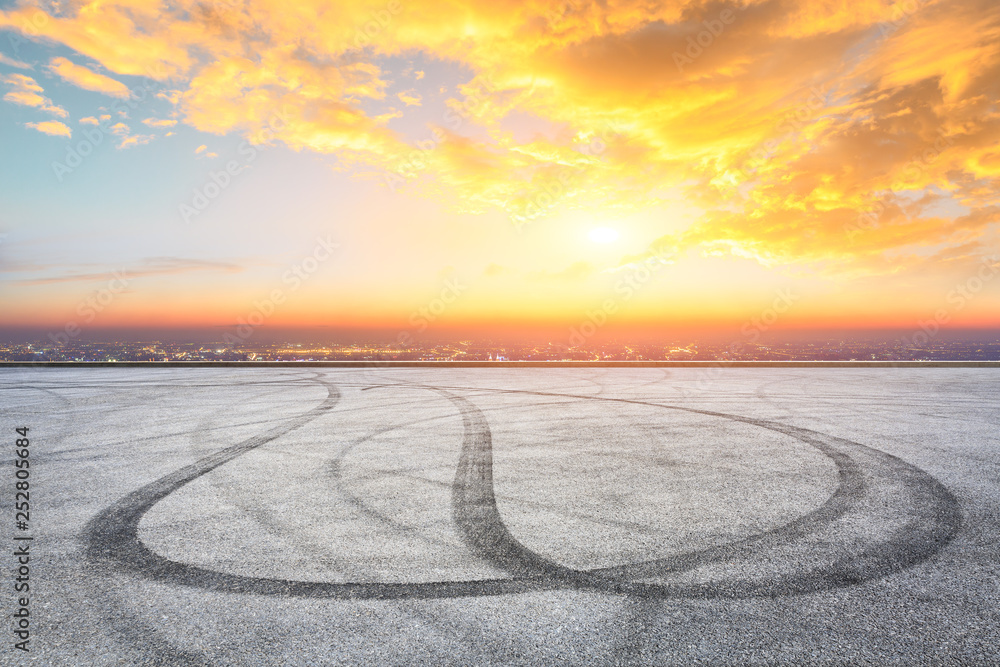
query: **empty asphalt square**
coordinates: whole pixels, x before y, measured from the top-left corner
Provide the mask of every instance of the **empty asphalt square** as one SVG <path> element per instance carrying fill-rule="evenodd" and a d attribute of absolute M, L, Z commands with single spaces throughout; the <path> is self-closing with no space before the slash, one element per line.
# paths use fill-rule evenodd
<path fill-rule="evenodd" d="M 1 428 L 6 440 L 2 505 L 4 543 L 31 534 L 30 652 L 14 651 L 9 633 L 3 655 L 24 664 L 832 664 L 995 664 L 1000 645 L 998 570 L 1000 387 L 995 368 L 319 368 L 290 366 L 278 368 L 5 368 L 0 371 Z M 22 532 L 15 525 L 15 429 L 30 433 L 31 526 Z M 7 556 L 4 606 L 13 609 L 15 564 Z"/>

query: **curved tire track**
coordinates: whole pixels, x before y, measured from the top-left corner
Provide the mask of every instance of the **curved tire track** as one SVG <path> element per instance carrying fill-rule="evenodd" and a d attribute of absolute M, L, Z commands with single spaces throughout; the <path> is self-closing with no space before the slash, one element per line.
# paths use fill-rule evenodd
<path fill-rule="evenodd" d="M 88 557 L 96 562 L 111 562 L 137 575 L 161 581 L 219 591 L 272 595 L 350 599 L 433 598 L 492 595 L 564 588 L 588 589 L 653 599 L 676 597 L 767 597 L 806 593 L 853 585 L 902 570 L 928 559 L 952 539 L 961 526 L 961 511 L 957 499 L 931 475 L 901 459 L 857 443 L 786 424 L 728 414 L 636 400 L 512 390 L 496 391 L 628 403 L 683 411 L 743 422 L 783 433 L 818 449 L 835 463 L 840 481 L 837 490 L 821 507 L 778 528 L 734 542 L 667 558 L 592 570 L 577 570 L 563 566 L 524 546 L 510 532 L 498 511 L 494 490 L 491 433 L 484 414 L 468 400 L 441 387 L 408 385 L 438 392 L 454 403 L 463 417 L 464 439 L 452 490 L 452 515 L 468 547 L 484 560 L 513 574 L 508 578 L 412 583 L 336 583 L 253 577 L 219 572 L 166 559 L 145 547 L 138 538 L 138 522 L 153 505 L 186 484 L 225 463 L 326 413 L 336 404 L 340 393 L 328 383 L 329 396 L 320 406 L 265 433 L 200 460 L 131 493 L 95 517 L 84 530 Z M 633 581 L 634 577 L 654 577 L 692 570 L 725 558 L 753 556 L 798 540 L 858 509 L 863 518 L 870 492 L 891 482 L 903 486 L 911 519 L 888 539 L 872 544 L 825 567 L 759 580 L 726 579 L 706 583 L 666 584 Z M 858 464 L 855 457 L 866 458 L 872 471 Z"/>
<path fill-rule="evenodd" d="M 185 485 L 220 466 L 325 414 L 337 404 L 341 395 L 335 386 L 325 383 L 329 395 L 319 406 L 264 433 L 215 453 L 130 493 L 94 517 L 83 530 L 86 558 L 93 564 L 101 566 L 115 565 L 119 570 L 156 581 L 216 591 L 268 595 L 349 599 L 431 598 L 510 593 L 537 589 L 535 585 L 512 579 L 417 583 L 343 583 L 313 582 L 274 578 L 252 577 L 222 572 L 170 560 L 150 550 L 139 538 L 139 521 L 154 505 Z"/>

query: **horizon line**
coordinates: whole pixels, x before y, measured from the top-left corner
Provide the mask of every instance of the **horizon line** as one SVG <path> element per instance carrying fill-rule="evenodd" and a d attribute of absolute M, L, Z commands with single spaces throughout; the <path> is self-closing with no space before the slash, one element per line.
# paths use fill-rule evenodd
<path fill-rule="evenodd" d="M 211 361 L 0 361 L 0 367 L 142 367 L 281 367 L 384 368 L 425 368 L 432 367 L 473 368 L 484 367 L 507 368 L 598 367 L 608 368 L 679 367 L 776 367 L 857 368 L 861 367 L 956 368 L 1000 368 L 1000 361 L 980 360 L 860 360 L 856 361 L 834 360 L 773 360 L 759 361 L 745 360 L 723 361 L 616 360 L 598 361 L 567 360 L 539 361 L 535 360 L 517 361 L 477 361 L 425 360 L 392 361 L 370 360 L 303 361 Z"/>

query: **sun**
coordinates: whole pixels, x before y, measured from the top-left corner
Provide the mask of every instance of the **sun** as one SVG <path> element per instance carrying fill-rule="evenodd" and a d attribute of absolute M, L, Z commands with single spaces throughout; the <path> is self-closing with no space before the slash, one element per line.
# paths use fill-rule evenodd
<path fill-rule="evenodd" d="M 588 238 L 593 242 L 598 243 L 610 243 L 616 241 L 619 237 L 618 231 L 614 229 L 606 227 L 593 228 L 588 234 Z"/>

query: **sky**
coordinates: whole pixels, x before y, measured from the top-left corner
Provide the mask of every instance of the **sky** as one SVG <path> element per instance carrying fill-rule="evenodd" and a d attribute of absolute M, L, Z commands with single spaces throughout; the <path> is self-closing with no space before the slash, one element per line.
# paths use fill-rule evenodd
<path fill-rule="evenodd" d="M 381 330 L 419 336 L 474 330 L 482 334 L 533 330 L 634 332 L 816 330 L 1000 328 L 1000 111 L 1000 5 L 994 0 L 826 0 L 478 2 L 471 1 L 277 2 L 273 0 L 29 2 L 0 2 L 0 330 L 31 329 L 74 337 L 96 330 Z"/>

